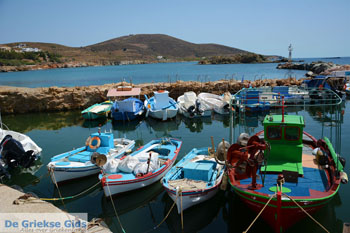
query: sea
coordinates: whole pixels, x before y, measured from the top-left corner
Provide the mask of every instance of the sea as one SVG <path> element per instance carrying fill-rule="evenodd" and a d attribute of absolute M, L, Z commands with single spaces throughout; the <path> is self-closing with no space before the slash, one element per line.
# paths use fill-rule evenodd
<path fill-rule="evenodd" d="M 176 82 L 177 80 L 206 82 L 224 79 L 228 80 L 231 79 L 237 80 L 280 79 L 290 77 L 300 78 L 305 76 L 306 71 L 298 70 L 284 70 L 276 69 L 278 63 L 242 64 L 206 65 L 200 65 L 196 62 L 181 62 L 179 63 L 162 63 L 148 64 L 126 65 L 72 68 L 41 70 L 17 72 L 0 73 L 0 85 L 23 87 L 77 86 L 100 85 L 124 81 L 136 84 L 156 82 Z M 303 60 L 307 62 L 319 61 L 332 62 L 336 64 L 350 64 L 350 57 L 343 57 L 339 58 L 296 58 L 295 60 Z"/>
<path fill-rule="evenodd" d="M 241 132 L 246 132 L 252 135 L 262 129 L 263 114 L 255 114 L 232 118 L 215 114 L 210 117 L 199 119 L 188 119 L 179 115 L 175 119 L 163 122 L 149 118 L 123 123 L 110 120 L 94 121 L 84 121 L 79 111 L 53 113 L 34 113 L 10 115 L 3 115 L 2 120 L 10 129 L 27 134 L 43 149 L 40 158 L 31 169 L 11 171 L 12 178 L 6 184 L 41 197 L 59 197 L 59 192 L 48 175 L 47 166 L 53 156 L 84 145 L 87 137 L 92 133 L 97 132 L 99 127 L 103 131 L 112 131 L 115 138 L 123 137 L 135 140 L 137 148 L 155 138 L 172 137 L 182 140 L 183 144 L 177 160 L 179 160 L 194 148 L 207 147 L 211 145 L 210 137 L 213 136 L 215 146 L 223 139 L 233 143 Z M 184 229 L 181 228 L 181 218 L 175 208 L 171 211 L 172 202 L 159 181 L 142 189 L 115 196 L 112 200 L 105 197 L 101 185 L 97 186 L 88 192 L 74 199 L 64 201 L 64 206 L 60 200 L 52 203 L 67 212 L 88 213 L 89 219 L 102 218 L 112 232 L 123 232 L 112 207 L 113 201 L 125 232 L 244 232 L 257 215 L 249 210 L 235 193 L 228 187 L 226 191 L 220 191 L 214 198 L 184 211 L 183 221 Z M 260 71 L 264 70 L 264 75 L 283 79 L 285 70 L 275 70 L 276 64 L 222 65 L 199 66 L 192 62 L 184 63 L 137 65 L 105 67 L 94 67 L 32 71 L 0 74 L 0 85 L 9 85 L 31 87 L 91 85 L 118 82 L 120 78 L 131 76 L 134 83 L 157 82 L 167 78 L 167 74 L 178 75 L 178 80 L 196 80 L 197 75 L 209 75 L 212 80 L 225 78 L 225 74 L 231 75 L 235 73 L 237 79 L 254 79 L 255 74 L 261 75 Z M 328 137 L 332 142 L 337 152 L 349 161 L 350 142 L 350 102 L 347 100 L 338 108 L 331 106 L 309 106 L 285 108 L 286 114 L 294 114 L 303 116 L 305 120 L 305 131 L 317 138 Z M 343 224 L 350 221 L 350 184 L 342 184 L 338 192 L 331 201 L 312 216 L 331 232 L 342 232 Z M 97 175 L 59 185 L 60 194 L 65 197 L 72 196 L 80 193 L 97 183 Z M 310 232 L 325 232 L 312 219 L 306 217 L 287 231 L 291 233 Z M 259 217 L 249 232 L 274 232 L 271 228 Z M 334 59 L 335 63 L 350 63 L 350 58 Z M 159 227 L 155 228 L 166 216 L 170 214 Z M 344 170 L 349 174 L 349 163 Z M 291 71 L 297 75 L 300 71 Z M 325 61 L 334 61 L 329 59 L 321 59 Z M 301 70 L 300 78 L 305 72 Z M 106 78 L 92 78 L 93 76 Z"/>

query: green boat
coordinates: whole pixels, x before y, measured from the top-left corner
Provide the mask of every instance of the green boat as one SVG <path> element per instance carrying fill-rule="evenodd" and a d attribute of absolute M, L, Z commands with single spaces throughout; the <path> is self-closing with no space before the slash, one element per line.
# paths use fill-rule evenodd
<path fill-rule="evenodd" d="M 104 102 L 95 104 L 84 110 L 81 113 L 84 119 L 91 120 L 99 119 L 103 118 L 107 118 L 111 110 L 113 103 L 110 101 L 106 101 Z"/>

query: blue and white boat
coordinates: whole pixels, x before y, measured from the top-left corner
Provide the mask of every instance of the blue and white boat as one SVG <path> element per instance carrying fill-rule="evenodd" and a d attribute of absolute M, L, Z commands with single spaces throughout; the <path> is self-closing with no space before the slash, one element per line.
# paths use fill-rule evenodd
<path fill-rule="evenodd" d="M 144 103 L 138 98 L 133 97 L 135 96 L 139 96 L 141 92 L 141 88 L 133 88 L 130 86 L 121 86 L 116 89 L 112 89 L 108 91 L 107 97 L 116 97 L 119 99 L 115 101 L 114 102 L 111 111 L 112 118 L 113 120 L 122 121 L 129 121 L 134 120 L 142 116 L 144 112 Z M 122 99 L 126 97 L 130 97 L 125 99 Z"/>
<path fill-rule="evenodd" d="M 101 133 L 97 132 L 90 135 L 86 141 L 86 145 L 84 146 L 65 153 L 57 155 L 51 158 L 51 162 L 47 166 L 53 181 L 59 182 L 69 180 L 75 179 L 95 174 L 97 174 L 101 169 L 91 161 L 91 157 L 92 157 L 94 153 L 103 154 L 106 156 L 107 162 L 112 159 L 125 154 L 131 151 L 135 145 L 135 141 L 123 138 L 114 139 L 113 133 Z"/>
<path fill-rule="evenodd" d="M 168 119 L 174 118 L 177 114 L 178 110 L 178 106 L 175 100 L 170 97 L 169 98 L 169 93 L 170 92 L 161 90 L 155 92 L 153 97 L 149 98 L 145 95 L 146 101 L 145 99 L 144 103 L 146 110 L 146 118 L 149 114 L 150 117 L 163 120 L 164 121 Z"/>
<path fill-rule="evenodd" d="M 173 201 L 176 202 L 178 213 L 180 213 L 191 206 L 196 205 L 213 197 L 217 193 L 224 174 L 224 166 L 216 162 L 215 158 L 209 156 L 208 152 L 209 148 L 206 147 L 198 149 L 194 148 L 177 163 L 165 176 L 162 180 L 163 186 Z"/>
<path fill-rule="evenodd" d="M 104 173 L 99 175 L 99 179 L 101 180 L 105 196 L 109 196 L 137 189 L 142 188 L 160 180 L 170 169 L 174 164 L 181 147 L 182 141 L 172 138 L 167 138 L 165 139 L 159 139 L 153 140 L 141 147 L 136 151 L 129 155 L 118 159 L 113 159 L 104 165 Z"/>

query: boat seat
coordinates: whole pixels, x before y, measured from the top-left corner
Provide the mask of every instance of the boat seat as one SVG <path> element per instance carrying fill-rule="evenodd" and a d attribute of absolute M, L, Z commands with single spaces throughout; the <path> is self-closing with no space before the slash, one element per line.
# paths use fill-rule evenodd
<path fill-rule="evenodd" d="M 211 161 L 203 161 L 197 162 L 199 161 L 195 162 L 190 162 L 186 164 L 183 166 L 184 178 L 190 179 L 193 180 L 199 180 L 206 181 L 206 182 L 210 181 L 214 171 L 216 167 L 216 163 Z"/>
<path fill-rule="evenodd" d="M 303 170 L 302 161 L 302 153 L 303 145 L 301 144 L 292 146 L 284 144 L 274 144 L 273 145 L 267 158 L 267 169 L 263 165 L 261 169 L 261 173 L 265 171 L 269 173 L 281 173 L 283 170 L 295 172 L 302 176 L 304 174 Z"/>
<path fill-rule="evenodd" d="M 90 160 L 92 153 L 87 151 L 83 151 L 83 152 L 69 156 L 68 160 L 72 162 L 80 162 L 84 163 L 90 161 Z"/>

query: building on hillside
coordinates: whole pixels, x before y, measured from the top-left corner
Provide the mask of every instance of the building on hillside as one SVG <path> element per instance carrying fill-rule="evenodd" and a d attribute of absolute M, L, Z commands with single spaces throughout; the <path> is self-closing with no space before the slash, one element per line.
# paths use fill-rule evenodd
<path fill-rule="evenodd" d="M 40 52 L 41 50 L 42 49 L 34 48 L 22 48 L 22 52 Z"/>
<path fill-rule="evenodd" d="M 0 49 L 0 51 L 11 51 L 12 48 L 7 46 L 1 46 Z"/>

